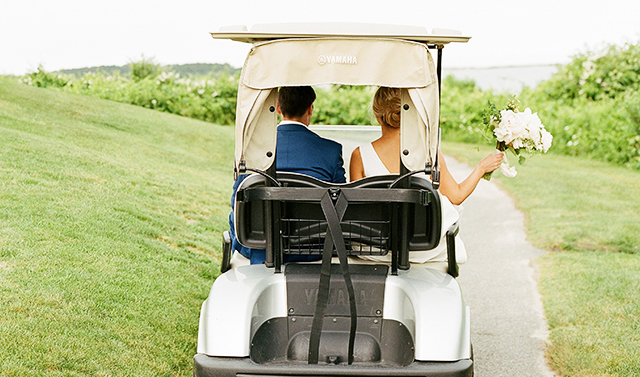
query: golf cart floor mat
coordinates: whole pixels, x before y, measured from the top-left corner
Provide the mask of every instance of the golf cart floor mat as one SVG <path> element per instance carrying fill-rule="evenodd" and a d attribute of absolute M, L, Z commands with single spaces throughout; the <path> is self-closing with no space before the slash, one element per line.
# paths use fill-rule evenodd
<path fill-rule="evenodd" d="M 408 329 L 398 321 L 383 319 L 385 283 L 389 268 L 384 265 L 356 265 L 352 264 L 348 266 L 355 294 L 357 313 L 357 330 L 355 334 L 354 363 L 405 366 L 411 364 L 414 359 L 414 348 L 413 339 Z M 252 337 L 250 356 L 252 361 L 260 364 L 288 362 L 308 362 L 311 333 L 318 295 L 321 264 L 287 264 L 285 271 L 287 288 L 288 318 L 272 318 L 261 325 Z M 330 287 L 323 320 L 318 353 L 319 363 L 332 364 L 346 363 L 348 359 L 348 346 L 351 322 L 348 292 L 339 265 L 333 264 L 331 268 Z"/>

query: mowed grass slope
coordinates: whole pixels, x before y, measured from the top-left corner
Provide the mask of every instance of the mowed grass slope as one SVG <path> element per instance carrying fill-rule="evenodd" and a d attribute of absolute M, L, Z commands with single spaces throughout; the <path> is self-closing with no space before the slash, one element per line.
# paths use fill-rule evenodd
<path fill-rule="evenodd" d="M 622 167 L 586 159 L 550 154 L 529 159 L 523 166 L 517 165 L 518 176 L 510 180 L 497 171 L 492 179 L 513 195 L 517 205 L 526 215 L 529 240 L 536 246 L 549 252 L 535 261 L 539 271 L 539 286 L 550 331 L 547 355 L 550 365 L 563 376 L 640 376 L 640 172 Z M 491 148 L 477 150 L 473 145 L 446 143 L 442 150 L 471 163 L 477 163 Z"/>
<path fill-rule="evenodd" d="M 220 235 L 227 226 L 228 206 L 232 177 L 233 129 L 112 102 L 19 85 L 9 78 L 0 78 L 0 370 L 3 375 L 100 376 L 191 375 L 192 359 L 195 350 L 199 309 L 218 270 Z"/>

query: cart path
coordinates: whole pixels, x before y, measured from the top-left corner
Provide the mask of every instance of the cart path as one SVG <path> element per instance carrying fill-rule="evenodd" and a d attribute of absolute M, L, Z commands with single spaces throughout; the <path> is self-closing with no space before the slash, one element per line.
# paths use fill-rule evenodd
<path fill-rule="evenodd" d="M 545 363 L 544 352 L 548 329 L 537 285 L 536 271 L 532 261 L 544 253 L 527 242 L 523 214 L 515 207 L 513 199 L 494 183 L 481 180 L 474 192 L 463 204 L 464 208 L 460 224 L 460 234 L 467 248 L 468 262 L 460 266 L 459 282 L 471 313 L 471 336 L 474 349 L 475 375 L 480 377 L 517 376 L 555 376 Z M 460 182 L 471 172 L 471 167 L 447 156 L 447 164 L 453 176 Z"/>

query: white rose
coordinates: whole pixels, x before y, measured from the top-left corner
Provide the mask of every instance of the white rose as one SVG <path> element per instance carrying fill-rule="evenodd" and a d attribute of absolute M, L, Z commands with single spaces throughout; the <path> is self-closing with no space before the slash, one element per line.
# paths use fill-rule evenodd
<path fill-rule="evenodd" d="M 541 137 L 541 129 L 545 129 L 536 113 L 531 114 L 531 109 L 527 108 L 524 113 L 525 114 L 524 119 L 528 133 L 528 137 L 536 144 L 540 143 Z"/>
<path fill-rule="evenodd" d="M 504 142 L 509 145 L 514 139 L 513 130 L 517 123 L 516 115 L 513 111 L 509 110 L 502 110 L 501 115 L 502 119 L 497 128 L 494 129 L 494 133 L 496 136 L 498 141 Z"/>
<path fill-rule="evenodd" d="M 527 126 L 528 119 L 530 114 L 522 113 L 515 113 L 515 121 L 512 126 L 512 134 L 514 138 L 518 138 L 522 139 L 526 138 L 528 133 Z"/>
<path fill-rule="evenodd" d="M 546 153 L 550 148 L 552 143 L 553 138 L 552 134 L 544 129 L 541 130 L 541 135 L 542 151 Z"/>
<path fill-rule="evenodd" d="M 535 142 L 539 142 L 540 139 L 539 130 L 544 127 L 536 113 L 532 113 L 530 109 L 526 108 L 524 112 L 521 115 L 521 122 L 524 123 L 525 127 L 527 130 L 527 136 Z"/>

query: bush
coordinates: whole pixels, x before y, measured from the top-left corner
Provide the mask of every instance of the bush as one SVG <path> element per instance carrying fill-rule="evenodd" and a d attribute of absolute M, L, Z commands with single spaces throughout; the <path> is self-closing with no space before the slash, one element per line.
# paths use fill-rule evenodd
<path fill-rule="evenodd" d="M 131 62 L 129 63 L 131 74 L 133 80 L 138 81 L 148 78 L 152 79 L 157 77 L 162 71 L 161 66 L 155 62 L 152 58 L 148 59 L 143 56 L 141 60 L 136 62 Z"/>
<path fill-rule="evenodd" d="M 238 74 L 233 75 L 223 72 L 201 78 L 182 78 L 174 72 L 162 72 L 158 65 L 147 60 L 142 62 L 132 64 L 131 78 L 117 73 L 109 75 L 102 73 L 86 73 L 79 78 L 60 74 L 49 73 L 40 68 L 35 72 L 21 78 L 21 82 L 32 86 L 55 88 L 76 93 L 135 105 L 223 125 L 234 125 L 238 78 Z"/>
<path fill-rule="evenodd" d="M 65 87 L 69 85 L 71 81 L 71 77 L 63 74 L 58 74 L 47 72 L 44 70 L 42 66 L 39 66 L 35 72 L 26 75 L 20 78 L 20 82 L 28 85 L 45 88 L 49 87 L 52 88 L 61 88 Z"/>
<path fill-rule="evenodd" d="M 314 105 L 314 122 L 320 124 L 343 125 L 368 125 L 377 124 L 371 110 L 373 97 L 376 88 L 364 86 L 348 86 L 334 85 L 328 88 L 324 88 L 320 87 L 316 88 L 317 98 Z"/>
<path fill-rule="evenodd" d="M 599 53 L 588 52 L 577 56 L 550 79 L 531 89 L 525 88 L 520 95 L 521 108 L 529 107 L 538 114 L 545 127 L 555 136 L 552 151 L 573 155 L 587 156 L 640 169 L 640 46 L 627 44 L 623 46 L 611 46 Z M 78 79 L 71 76 L 46 72 L 39 66 L 38 71 L 20 78 L 23 83 L 41 87 L 51 87 L 145 107 L 224 125 L 234 125 L 239 73 L 231 74 L 223 71 L 200 78 L 192 77 L 182 78 L 174 72 L 162 72 L 162 68 L 152 61 L 144 59 L 131 65 L 131 76 L 87 73 Z M 483 114 L 491 101 L 500 108 L 510 100 L 509 96 L 479 89 L 473 81 L 459 80 L 451 76 L 443 79 L 440 118 L 444 140 L 494 144 L 485 139 L 483 132 Z M 318 87 L 313 121 L 322 124 L 368 125 L 377 124 L 370 109 L 375 87 L 336 86 Z"/>
<path fill-rule="evenodd" d="M 640 170 L 640 45 L 626 44 L 622 46 L 610 46 L 600 52 L 589 52 L 578 55 L 550 79 L 542 83 L 532 90 L 525 90 L 520 97 L 538 111 L 546 127 L 554 136 L 554 145 L 553 150 L 567 154 L 585 156 L 634 168 Z"/>
<path fill-rule="evenodd" d="M 600 51 L 596 52 L 590 51 L 574 56 L 573 60 L 556 73 L 551 79 L 539 85 L 535 90 L 536 94 L 549 99 L 564 102 L 569 102 L 580 99 L 595 100 L 624 97 L 629 92 L 634 93 L 640 91 L 640 45 L 628 43 L 622 46 L 611 45 Z"/>
<path fill-rule="evenodd" d="M 546 127 L 554 136 L 553 151 L 575 156 L 589 157 L 630 167 L 640 170 L 640 93 L 631 93 L 618 99 L 604 99 L 597 101 L 578 99 L 569 104 L 561 102 L 539 101 L 531 106 L 543 116 L 542 120 Z"/>
<path fill-rule="evenodd" d="M 484 91 L 477 87 L 473 80 L 459 80 L 452 76 L 447 76 L 442 82 L 442 94 L 440 116 L 440 123 L 442 130 L 442 136 L 444 140 L 472 143 L 490 143 L 484 136 L 483 115 L 490 101 L 499 106 L 505 103 L 509 100 L 509 96 L 503 95 L 494 95 L 492 91 Z"/>

